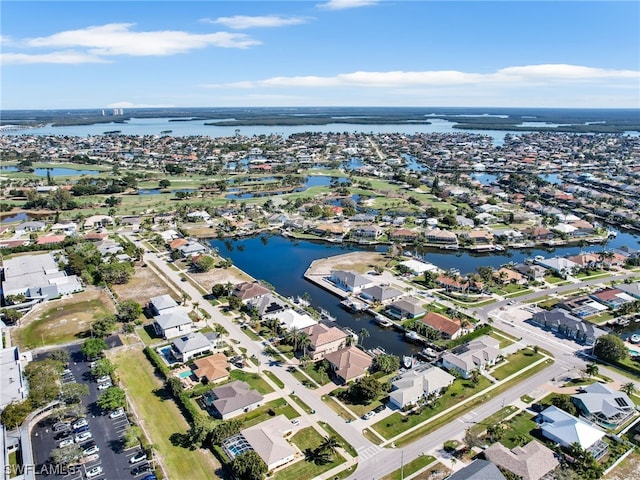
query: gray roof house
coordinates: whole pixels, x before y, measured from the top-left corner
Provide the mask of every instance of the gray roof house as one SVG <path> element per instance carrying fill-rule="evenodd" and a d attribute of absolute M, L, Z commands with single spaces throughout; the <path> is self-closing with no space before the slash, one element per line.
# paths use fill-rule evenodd
<path fill-rule="evenodd" d="M 208 252 L 207 251 L 207 248 L 203 245 L 198 242 L 193 241 L 189 241 L 187 244 L 180 247 L 178 249 L 181 253 L 183 257 L 188 257 Z"/>
<path fill-rule="evenodd" d="M 560 409 L 554 406 L 550 406 L 541 412 L 536 420 L 540 425 L 540 429 L 543 436 L 559 444 L 564 448 L 568 448 L 574 443 L 579 443 L 582 449 L 590 452 L 596 460 L 600 459 L 607 453 L 608 449 L 607 444 L 601 440 L 605 435 L 604 431 L 594 425 L 583 420 L 575 417 Z"/>
<path fill-rule="evenodd" d="M 390 404 L 398 408 L 416 404 L 421 399 L 430 395 L 439 394 L 455 380 L 454 376 L 439 368 L 434 366 L 427 367 L 429 368 L 415 369 L 411 370 L 405 373 L 397 380 L 392 383 L 392 390 L 389 396 Z"/>
<path fill-rule="evenodd" d="M 393 287 L 385 285 L 376 285 L 363 289 L 360 293 L 360 297 L 367 300 L 383 303 L 387 303 L 403 295 L 403 292 Z"/>
<path fill-rule="evenodd" d="M 505 470 L 510 471 L 524 480 L 538 480 L 557 468 L 560 462 L 555 458 L 554 452 L 536 440 L 534 440 L 523 446 L 517 446 L 510 450 L 500 443 L 495 443 L 487 448 L 484 452 L 485 458 Z"/>
<path fill-rule="evenodd" d="M 572 315 L 564 309 L 555 308 L 554 310 L 548 311 L 544 310 L 536 313 L 531 317 L 531 322 L 549 330 L 574 340 L 579 343 L 587 345 L 593 345 L 596 339 L 606 333 L 605 331 Z"/>
<path fill-rule="evenodd" d="M 154 317 L 154 328 L 157 334 L 168 339 L 184 335 L 191 332 L 193 324 L 186 311 L 182 309 L 176 309 L 176 310 Z"/>
<path fill-rule="evenodd" d="M 407 297 L 396 301 L 390 304 L 387 308 L 387 312 L 392 316 L 399 319 L 412 318 L 416 318 L 425 314 L 426 310 L 418 299 L 411 297 Z"/>
<path fill-rule="evenodd" d="M 466 379 L 470 378 L 473 371 L 477 370 L 481 371 L 494 364 L 500 354 L 499 346 L 499 342 L 491 337 L 485 335 L 475 340 L 456 348 L 452 352 L 444 354 L 441 359 L 441 363 L 445 368 L 456 371 Z"/>
<path fill-rule="evenodd" d="M 350 292 L 358 293 L 374 283 L 366 277 L 355 272 L 339 270 L 332 270 L 330 274 L 329 280 L 334 283 L 337 287 Z"/>
<path fill-rule="evenodd" d="M 22 235 L 28 232 L 44 231 L 46 227 L 46 223 L 41 221 L 27 221 L 15 227 L 15 234 Z"/>
<path fill-rule="evenodd" d="M 175 356 L 183 363 L 198 355 L 211 351 L 216 345 L 217 334 L 212 332 L 212 333 L 205 335 L 199 332 L 192 332 L 184 336 L 174 339 L 172 345 L 172 349 Z"/>
<path fill-rule="evenodd" d="M 178 308 L 178 305 L 172 297 L 167 294 L 158 296 L 152 297 L 149 301 L 148 307 L 152 312 L 154 316 L 156 316 L 172 312 Z"/>
<path fill-rule="evenodd" d="M 234 381 L 211 390 L 207 396 L 206 403 L 214 408 L 223 420 L 231 418 L 258 407 L 263 402 L 264 397 L 256 391 L 251 389 L 247 383 L 242 381 Z"/>
<path fill-rule="evenodd" d="M 264 315 L 280 312 L 291 307 L 283 300 L 282 300 L 271 293 L 266 294 L 266 295 L 248 299 L 248 305 L 255 309 L 260 317 Z"/>
<path fill-rule="evenodd" d="M 285 415 L 279 415 L 275 417 L 248 428 L 241 431 L 242 435 L 255 452 L 260 456 L 267 466 L 269 472 L 295 459 L 296 451 L 284 437 L 288 435 L 292 432 L 292 424 Z"/>
<path fill-rule="evenodd" d="M 507 480 L 500 471 L 496 465 L 486 460 L 476 459 L 467 466 L 457 471 L 448 477 L 447 480 Z"/>
<path fill-rule="evenodd" d="M 599 383 L 594 383 L 582 388 L 581 392 L 572 396 L 572 401 L 580 411 L 582 415 L 590 421 L 595 423 L 605 428 L 616 428 L 626 422 L 635 413 L 635 406 L 633 401 L 623 392 L 614 390 L 605 384 Z"/>

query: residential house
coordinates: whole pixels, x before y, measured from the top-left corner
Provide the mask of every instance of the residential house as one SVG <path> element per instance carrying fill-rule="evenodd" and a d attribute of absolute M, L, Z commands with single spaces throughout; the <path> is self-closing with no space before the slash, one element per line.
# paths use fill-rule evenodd
<path fill-rule="evenodd" d="M 349 335 L 337 327 L 329 327 L 323 324 L 319 323 L 302 329 L 302 332 L 308 335 L 311 343 L 308 350 L 308 354 L 313 361 L 320 360 L 324 358 L 326 354 L 334 352 L 345 345 Z"/>
<path fill-rule="evenodd" d="M 256 391 L 251 389 L 247 383 L 242 381 L 234 381 L 211 390 L 203 399 L 206 405 L 214 408 L 218 416 L 224 420 L 240 415 L 256 408 L 263 402 L 264 398 L 261 394 Z"/>
<path fill-rule="evenodd" d="M 427 368 L 413 369 L 403 374 L 396 380 L 392 382 L 392 390 L 389 396 L 389 401 L 390 405 L 401 409 L 411 405 L 417 404 L 421 399 L 429 397 L 431 395 L 438 395 L 454 382 L 455 377 L 440 368 L 433 366 L 428 366 Z"/>
<path fill-rule="evenodd" d="M 493 237 L 492 233 L 486 230 L 472 230 L 464 232 L 460 235 L 464 238 L 474 244 L 491 244 L 493 241 Z"/>
<path fill-rule="evenodd" d="M 96 242 L 96 247 L 102 257 L 109 255 L 114 255 L 118 254 L 124 250 L 122 246 L 117 242 L 113 240 L 106 238 L 106 239 Z"/>
<path fill-rule="evenodd" d="M 557 306 L 565 309 L 569 311 L 574 315 L 580 318 L 587 318 L 587 317 L 599 314 L 607 310 L 606 306 L 596 301 L 589 296 L 585 295 L 573 297 L 557 304 Z"/>
<path fill-rule="evenodd" d="M 381 228 L 376 225 L 365 225 L 352 228 L 350 232 L 353 238 L 360 239 L 372 240 L 376 240 L 385 232 Z"/>
<path fill-rule="evenodd" d="M 510 268 L 502 267 L 493 273 L 493 277 L 501 282 L 505 284 L 508 283 L 518 284 L 522 285 L 527 281 L 526 277 L 522 274 Z"/>
<path fill-rule="evenodd" d="M 192 332 L 184 336 L 174 339 L 172 345 L 172 352 L 177 359 L 183 363 L 187 362 L 196 356 L 209 352 L 216 347 L 218 333 L 213 332 L 205 334 L 198 332 Z"/>
<path fill-rule="evenodd" d="M 68 235 L 72 235 L 76 233 L 78 228 L 77 223 L 71 221 L 67 222 L 56 223 L 51 226 L 51 232 L 61 231 Z"/>
<path fill-rule="evenodd" d="M 438 267 L 428 262 L 421 261 L 413 259 L 403 261 L 398 264 L 406 268 L 412 275 L 419 275 L 423 274 L 428 271 L 430 272 L 434 272 L 438 271 Z"/>
<path fill-rule="evenodd" d="M 113 217 L 106 215 L 94 215 L 86 218 L 82 228 L 86 229 L 99 228 L 105 227 L 114 223 Z"/>
<path fill-rule="evenodd" d="M 177 247 L 183 257 L 191 257 L 195 255 L 199 255 L 207 252 L 208 251 L 207 247 L 198 242 L 191 240 L 189 240 L 187 244 Z"/>
<path fill-rule="evenodd" d="M 332 270 L 328 279 L 338 287 L 349 292 L 357 293 L 374 284 L 369 278 L 355 272 L 339 270 Z"/>
<path fill-rule="evenodd" d="M 271 294 L 271 291 L 267 288 L 263 286 L 257 281 L 251 282 L 244 282 L 236 284 L 232 293 L 235 296 L 241 299 L 243 303 L 247 304 L 251 301 L 255 301 L 262 297 L 266 296 Z"/>
<path fill-rule="evenodd" d="M 595 459 L 598 460 L 605 456 L 608 451 L 608 446 L 602 439 L 605 435 L 604 431 L 594 425 L 583 420 L 575 417 L 555 406 L 549 406 L 540 413 L 536 421 L 540 426 L 540 430 L 543 436 L 548 439 L 559 444 L 564 448 L 568 448 L 575 443 L 579 444 L 582 449 L 592 454 Z"/>
<path fill-rule="evenodd" d="M 348 229 L 341 224 L 321 224 L 313 227 L 313 233 L 320 236 L 331 237 L 341 237 L 347 233 Z"/>
<path fill-rule="evenodd" d="M 411 319 L 419 317 L 425 314 L 426 310 L 422 305 L 419 299 L 412 297 L 407 297 L 396 301 L 389 305 L 386 310 L 392 317 L 399 319 Z"/>
<path fill-rule="evenodd" d="M 577 264 L 580 268 L 587 269 L 598 269 L 602 267 L 602 259 L 599 255 L 592 253 L 580 253 L 580 254 L 567 257 L 567 259 Z"/>
<path fill-rule="evenodd" d="M 184 246 L 190 243 L 189 242 L 186 238 L 181 237 L 179 238 L 175 238 L 170 240 L 168 244 L 169 248 L 173 251 L 178 249 L 183 246 Z"/>
<path fill-rule="evenodd" d="M 212 355 L 194 360 L 194 367 L 193 372 L 200 382 L 204 381 L 209 384 L 218 383 L 227 380 L 229 376 L 228 370 L 230 366 L 224 353 L 217 353 Z"/>
<path fill-rule="evenodd" d="M 284 438 L 292 434 L 292 424 L 286 416 L 282 415 L 278 415 L 251 427 L 242 430 L 240 434 L 246 443 L 257 453 L 267 466 L 267 470 L 271 471 L 294 460 L 295 459 L 296 451 L 292 445 Z M 231 458 L 235 457 L 235 453 L 231 451 Z M 226 439 L 223 445 L 227 443 Z"/>
<path fill-rule="evenodd" d="M 247 301 L 247 305 L 254 309 L 261 318 L 266 315 L 276 314 L 291 307 L 283 300 L 271 293 L 265 294 L 267 295 L 252 298 Z"/>
<path fill-rule="evenodd" d="M 178 309 L 178 305 L 168 293 L 163 295 L 153 297 L 149 300 L 148 307 L 152 314 L 156 316 L 170 313 Z"/>
<path fill-rule="evenodd" d="M 355 346 L 341 348 L 333 352 L 325 354 L 324 359 L 328 361 L 332 368 L 334 374 L 341 383 L 346 383 L 356 379 L 366 374 L 372 363 L 372 357 Z"/>
<path fill-rule="evenodd" d="M 389 235 L 390 239 L 394 241 L 405 242 L 411 242 L 415 241 L 418 236 L 418 232 L 404 228 L 396 229 L 391 231 Z"/>
<path fill-rule="evenodd" d="M 376 216 L 372 214 L 362 213 L 358 213 L 353 216 L 349 219 L 353 222 L 370 223 L 372 223 L 376 221 Z"/>
<path fill-rule="evenodd" d="M 535 313 L 532 317 L 531 322 L 560 335 L 564 336 L 586 345 L 593 345 L 598 337 L 604 335 L 606 332 L 592 324 L 581 320 L 565 310 L 558 308 L 548 311 L 543 311 Z"/>
<path fill-rule="evenodd" d="M 529 280 L 532 281 L 543 281 L 546 274 L 546 269 L 538 265 L 529 264 L 525 263 L 521 263 L 513 267 L 515 271 L 519 272 Z"/>
<path fill-rule="evenodd" d="M 443 230 L 436 228 L 425 232 L 425 237 L 426 241 L 430 243 L 443 244 L 457 244 L 458 240 L 456 235 L 452 232 L 447 230 Z"/>
<path fill-rule="evenodd" d="M 458 470 L 448 477 L 447 480 L 506 480 L 506 477 L 501 472 L 496 465 L 487 460 L 478 459 L 474 460 L 468 465 Z"/>
<path fill-rule="evenodd" d="M 376 285 L 363 289 L 360 293 L 360 297 L 371 302 L 378 302 L 382 304 L 388 303 L 402 296 L 405 293 L 388 285 Z"/>
<path fill-rule="evenodd" d="M 634 415 L 635 409 L 635 405 L 625 392 L 618 391 L 613 389 L 607 385 L 597 382 L 590 385 L 584 386 L 579 393 L 572 395 L 572 401 L 576 406 L 582 415 L 588 420 L 607 429 L 614 429 L 622 425 Z"/>
<path fill-rule="evenodd" d="M 448 318 L 444 315 L 434 312 L 428 312 L 425 316 L 420 319 L 421 322 L 439 332 L 443 338 L 450 339 L 455 339 L 459 337 L 463 334 L 462 326 L 460 320 Z"/>
<path fill-rule="evenodd" d="M 539 226 L 523 230 L 523 232 L 527 238 L 536 241 L 541 241 L 550 240 L 554 238 L 555 234 L 550 230 L 545 227 Z"/>
<path fill-rule="evenodd" d="M 205 210 L 201 210 L 199 211 L 195 211 L 187 213 L 186 218 L 187 216 L 188 221 L 194 222 L 205 221 L 203 222 L 208 222 L 211 218 L 211 217 L 208 212 L 204 211 Z"/>
<path fill-rule="evenodd" d="M 16 235 L 24 235 L 28 233 L 43 231 L 46 229 L 46 223 L 39 221 L 27 221 L 15 227 L 14 231 Z"/>
<path fill-rule="evenodd" d="M 284 330 L 288 331 L 299 330 L 312 326 L 319 323 L 307 314 L 303 314 L 291 308 L 287 308 L 287 309 L 276 312 L 266 314 L 261 317 L 264 319 L 277 319 Z"/>
<path fill-rule="evenodd" d="M 36 242 L 37 245 L 48 245 L 62 243 L 67 237 L 64 235 L 46 235 L 48 236 L 39 237 Z"/>
<path fill-rule="evenodd" d="M 193 322 L 184 309 L 178 307 L 174 310 L 154 317 L 154 329 L 156 333 L 166 339 L 170 339 L 190 333 L 193 327 Z"/>
<path fill-rule="evenodd" d="M 590 295 L 590 297 L 605 305 L 611 309 L 615 310 L 628 303 L 636 301 L 636 299 L 619 288 L 606 288 Z"/>
<path fill-rule="evenodd" d="M 536 440 L 535 439 L 523 446 L 517 446 L 512 449 L 507 448 L 499 442 L 493 444 L 484 450 L 484 454 L 485 458 L 504 470 L 511 472 L 515 475 L 523 480 L 540 480 L 554 470 L 559 466 L 559 462 L 556 458 L 554 452 Z"/>
<path fill-rule="evenodd" d="M 563 257 L 558 257 L 554 258 L 534 260 L 537 264 L 547 269 L 560 276 L 564 277 L 572 274 L 579 269 L 579 265 L 574 262 Z"/>
<path fill-rule="evenodd" d="M 444 368 L 451 370 L 457 371 L 463 378 L 467 379 L 471 377 L 474 370 L 480 371 L 485 370 L 494 365 L 500 355 L 499 342 L 491 337 L 485 335 L 475 340 L 456 348 L 452 352 L 444 354 L 440 361 Z"/>
<path fill-rule="evenodd" d="M 573 233 L 573 236 L 578 237 L 591 236 L 595 234 L 596 230 L 594 226 L 590 223 L 584 220 L 576 220 L 569 223 L 576 229 Z"/>
<path fill-rule="evenodd" d="M 629 284 L 623 283 L 616 285 L 616 288 L 632 296 L 636 300 L 640 300 L 640 282 L 634 282 Z"/>

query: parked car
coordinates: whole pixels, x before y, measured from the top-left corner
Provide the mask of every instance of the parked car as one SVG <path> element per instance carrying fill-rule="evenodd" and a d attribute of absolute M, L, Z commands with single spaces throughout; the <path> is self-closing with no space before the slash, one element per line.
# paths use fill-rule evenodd
<path fill-rule="evenodd" d="M 149 463 L 146 463 L 133 468 L 132 467 L 131 474 L 134 475 L 139 475 L 146 472 L 150 472 L 153 470 L 152 469 Z"/>
<path fill-rule="evenodd" d="M 89 426 L 88 425 L 84 425 L 84 426 L 79 427 L 75 429 L 74 428 L 74 433 L 78 434 L 81 433 L 85 432 L 89 430 Z"/>
<path fill-rule="evenodd" d="M 81 443 L 92 438 L 92 433 L 88 431 L 75 435 L 75 443 Z"/>
<path fill-rule="evenodd" d="M 97 453 L 99 451 L 99 447 L 98 446 L 94 444 L 94 445 L 88 447 L 83 450 L 83 455 L 86 456 L 92 455 Z"/>
<path fill-rule="evenodd" d="M 86 418 L 84 417 L 82 417 L 74 421 L 72 425 L 74 429 L 89 425 L 88 424 L 88 422 Z"/>
<path fill-rule="evenodd" d="M 68 430 L 70 430 L 71 426 L 68 422 L 58 422 L 54 424 L 52 428 L 53 432 L 60 432 Z"/>
<path fill-rule="evenodd" d="M 113 419 L 121 417 L 125 415 L 125 411 L 123 408 L 119 408 L 113 411 L 109 414 L 109 418 Z"/>
<path fill-rule="evenodd" d="M 147 459 L 147 457 L 146 453 L 142 452 L 139 452 L 129 459 L 129 462 L 133 464 L 140 462 Z"/>
<path fill-rule="evenodd" d="M 67 438 L 72 438 L 73 436 L 73 432 L 70 430 L 66 430 L 58 433 L 54 436 L 54 440 L 63 440 Z"/>
<path fill-rule="evenodd" d="M 103 375 L 105 376 L 98 377 L 96 381 L 97 381 L 97 383 L 109 382 L 111 381 L 111 377 L 108 375 Z"/>
<path fill-rule="evenodd" d="M 157 480 L 157 476 L 156 478 L 155 474 L 150 474 L 142 478 L 142 480 Z"/>
<path fill-rule="evenodd" d="M 382 404 L 378 406 L 372 412 L 379 413 L 385 410 L 386 406 L 383 404 Z"/>
<path fill-rule="evenodd" d="M 101 465 L 92 468 L 86 471 L 86 475 L 87 479 L 95 478 L 103 473 L 103 469 Z"/>
<path fill-rule="evenodd" d="M 109 383 L 102 383 L 97 386 L 98 390 L 105 390 L 113 386 L 111 382 L 107 382 Z"/>
<path fill-rule="evenodd" d="M 292 425 L 296 426 L 300 424 L 300 421 L 298 419 L 294 419 L 292 420 L 291 421 Z"/>
<path fill-rule="evenodd" d="M 368 411 L 362 418 L 365 420 L 367 420 L 371 418 L 376 413 L 373 411 Z"/>
<path fill-rule="evenodd" d="M 68 438 L 59 442 L 58 445 L 59 448 L 63 448 L 74 444 L 74 440 L 72 438 Z"/>

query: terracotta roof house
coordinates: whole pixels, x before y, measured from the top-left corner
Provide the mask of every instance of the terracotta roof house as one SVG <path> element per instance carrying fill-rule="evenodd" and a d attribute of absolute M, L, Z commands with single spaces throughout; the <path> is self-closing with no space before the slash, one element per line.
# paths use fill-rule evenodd
<path fill-rule="evenodd" d="M 608 451 L 607 443 L 603 442 L 602 439 L 605 435 L 604 431 L 592 424 L 571 415 L 555 406 L 549 406 L 540 413 L 536 421 L 540 426 L 540 430 L 543 436 L 559 444 L 565 448 L 569 448 L 572 444 L 577 442 L 583 450 L 590 452 L 597 461 L 605 456 Z"/>
<path fill-rule="evenodd" d="M 407 297 L 396 301 L 389 305 L 386 310 L 389 314 L 395 318 L 402 319 L 409 319 L 418 317 L 425 314 L 426 310 L 418 299 L 411 297 Z"/>
<path fill-rule="evenodd" d="M 554 238 L 555 234 L 550 230 L 544 227 L 538 226 L 539 227 L 529 228 L 524 230 L 523 233 L 529 238 L 535 240 L 549 240 Z"/>
<path fill-rule="evenodd" d="M 593 269 L 602 267 L 602 260 L 599 255 L 592 253 L 582 253 L 572 256 L 566 257 L 571 261 L 583 268 L 591 268 Z"/>
<path fill-rule="evenodd" d="M 321 323 L 302 329 L 302 332 L 308 335 L 311 341 L 308 354 L 313 361 L 319 360 L 324 358 L 326 354 L 336 351 L 346 344 L 346 340 L 349 335 L 337 327 L 329 327 Z"/>
<path fill-rule="evenodd" d="M 94 242 L 98 242 L 107 238 L 109 234 L 102 232 L 91 232 L 86 234 L 85 234 L 83 238 L 85 240 Z"/>
<path fill-rule="evenodd" d="M 338 287 L 346 291 L 357 293 L 370 286 L 374 283 L 366 277 L 355 272 L 339 270 L 332 270 L 328 279 Z"/>
<path fill-rule="evenodd" d="M 614 310 L 619 308 L 627 303 L 634 302 L 636 299 L 632 296 L 624 292 L 618 288 L 607 288 L 591 294 L 590 297 L 599 302 Z"/>
<path fill-rule="evenodd" d="M 325 355 L 325 359 L 331 364 L 334 373 L 339 381 L 346 383 L 362 376 L 366 374 L 372 363 L 372 357 L 355 346 L 350 346 Z"/>
<path fill-rule="evenodd" d="M 256 391 L 251 389 L 248 384 L 242 381 L 235 381 L 213 389 L 205 396 L 204 400 L 206 405 L 214 408 L 218 415 L 224 420 L 234 417 L 258 407 L 263 402 L 264 397 Z"/>
<path fill-rule="evenodd" d="M 428 312 L 420 321 L 439 332 L 443 338 L 452 339 L 460 337 L 463 332 L 461 322 L 456 319 L 451 319 L 441 314 L 433 312 Z"/>
<path fill-rule="evenodd" d="M 500 471 L 496 465 L 486 460 L 476 459 L 468 465 L 458 470 L 447 478 L 447 480 L 506 480 L 505 476 Z"/>
<path fill-rule="evenodd" d="M 248 303 L 250 301 L 267 295 L 271 293 L 269 289 L 263 286 L 259 282 L 255 281 L 253 282 L 243 282 L 235 285 L 235 287 L 232 293 L 235 296 L 241 299 L 244 303 Z"/>
<path fill-rule="evenodd" d="M 525 276 L 518 272 L 509 268 L 503 267 L 494 272 L 493 277 L 505 283 L 514 283 L 519 284 L 526 283 L 526 279 Z"/>
<path fill-rule="evenodd" d="M 313 232 L 318 235 L 327 236 L 341 236 L 345 234 L 348 230 L 343 225 L 339 224 L 322 224 L 313 228 Z"/>
<path fill-rule="evenodd" d="M 414 240 L 418 237 L 417 233 L 411 230 L 404 228 L 399 229 L 391 230 L 390 237 L 392 240 L 403 241 L 409 241 L 409 242 Z"/>
<path fill-rule="evenodd" d="M 268 472 L 290 462 L 295 459 L 296 449 L 284 438 L 292 433 L 292 425 L 288 418 L 284 415 L 280 415 L 243 430 L 242 429 L 241 434 L 254 451 L 260 456 L 267 466 Z"/>
<path fill-rule="evenodd" d="M 485 335 L 471 342 L 456 348 L 451 352 L 444 355 L 441 359 L 441 363 L 445 368 L 459 372 L 462 377 L 466 379 L 470 378 L 474 370 L 482 371 L 495 364 L 500 354 L 499 343 L 497 340 Z"/>
<path fill-rule="evenodd" d="M 173 250 L 178 249 L 178 248 L 188 244 L 190 242 L 185 238 L 177 238 L 173 240 L 169 243 L 169 247 Z"/>
<path fill-rule="evenodd" d="M 441 275 L 436 278 L 435 282 L 440 286 L 444 288 L 448 291 L 452 290 L 459 291 L 466 290 L 469 286 L 469 282 L 462 282 L 458 279 L 449 277 L 444 275 Z"/>
<path fill-rule="evenodd" d="M 607 385 L 597 382 L 582 388 L 580 393 L 572 395 L 572 401 L 586 419 L 608 429 L 617 428 L 628 420 L 635 413 L 635 406 L 633 401 L 623 392 L 614 390 Z"/>
<path fill-rule="evenodd" d="M 559 462 L 555 457 L 554 452 L 536 440 L 534 440 L 523 446 L 517 446 L 510 450 L 501 444 L 497 442 L 485 449 L 484 454 L 487 459 L 501 468 L 511 472 L 524 480 L 539 480 L 546 475 L 554 470 L 559 466 Z"/>
<path fill-rule="evenodd" d="M 207 383 L 211 384 L 220 382 L 228 379 L 228 372 L 229 364 L 226 356 L 222 353 L 216 353 L 216 354 L 202 358 L 197 359 L 193 362 L 195 367 L 193 371 L 194 375 L 201 381 L 206 380 Z"/>
<path fill-rule="evenodd" d="M 36 243 L 39 245 L 52 244 L 60 243 L 64 241 L 66 237 L 67 236 L 61 235 L 50 235 L 38 238 Z"/>

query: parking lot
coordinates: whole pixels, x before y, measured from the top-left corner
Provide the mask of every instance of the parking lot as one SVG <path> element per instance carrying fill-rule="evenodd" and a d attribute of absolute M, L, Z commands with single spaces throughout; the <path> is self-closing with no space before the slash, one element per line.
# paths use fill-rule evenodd
<path fill-rule="evenodd" d="M 97 406 L 96 401 L 105 389 L 100 387 L 111 380 L 98 382 L 91 376 L 90 363 L 82 358 L 79 347 L 71 347 L 69 351 L 72 359 L 62 377 L 63 383 L 78 382 L 89 386 L 89 396 L 83 399 L 83 411 L 70 421 L 57 422 L 52 418 L 44 419 L 37 424 L 32 431 L 32 442 L 36 465 L 42 467 L 49 465 L 51 451 L 62 446 L 79 445 L 83 452 L 80 463 L 63 471 L 52 468 L 41 468 L 38 470 L 51 473 L 39 478 L 73 480 L 102 480 L 106 479 L 117 480 L 126 478 L 141 479 L 150 475 L 151 469 L 140 448 L 124 449 L 123 436 L 129 425 L 129 420 L 124 412 L 104 412 Z"/>

